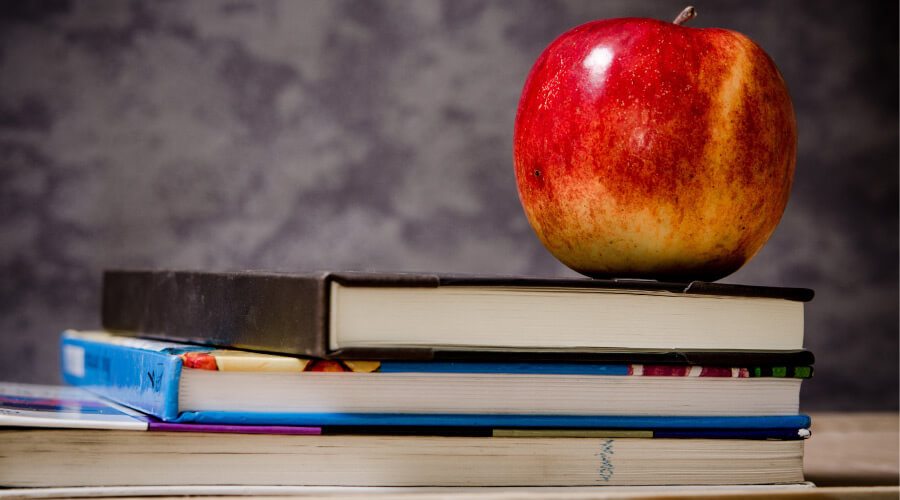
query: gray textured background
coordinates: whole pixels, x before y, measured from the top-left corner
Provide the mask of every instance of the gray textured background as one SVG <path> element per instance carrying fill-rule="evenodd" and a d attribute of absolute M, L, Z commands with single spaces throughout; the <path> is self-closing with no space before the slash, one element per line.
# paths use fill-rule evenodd
<path fill-rule="evenodd" d="M 569 1 L 201 2 L 46 1 L 0 2 L 0 380 L 58 382 L 56 335 L 66 327 L 98 327 L 100 271 L 106 267 L 303 270 L 330 268 L 570 276 L 532 234 L 516 196 L 511 149 L 513 122 L 519 93 L 532 62 L 554 37 L 573 26 L 598 18 L 632 16 L 672 19 L 685 2 Z M 818 296 L 807 308 L 807 346 L 817 354 L 817 377 L 803 389 L 803 410 L 898 408 L 898 15 L 896 2 L 729 2 L 697 3 L 700 15 L 691 25 L 733 28 L 755 39 L 775 59 L 792 91 L 799 125 L 799 159 L 793 194 L 781 224 L 763 251 L 727 282 L 812 287 Z"/>

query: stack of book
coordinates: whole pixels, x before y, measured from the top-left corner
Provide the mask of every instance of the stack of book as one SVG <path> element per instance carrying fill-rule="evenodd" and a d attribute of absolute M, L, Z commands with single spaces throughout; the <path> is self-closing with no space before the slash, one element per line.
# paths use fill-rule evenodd
<path fill-rule="evenodd" d="M 654 282 L 350 273 L 297 274 L 110 271 L 104 275 L 102 321 L 105 332 L 65 331 L 60 345 L 64 380 L 104 398 L 1 387 L 0 410 L 9 426 L 0 432 L 0 485 L 13 486 L 204 484 L 401 486 L 698 485 L 802 483 L 803 438 L 808 437 L 809 418 L 799 414 L 799 385 L 812 374 L 813 355 L 803 349 L 803 305 L 813 297 L 809 290 L 702 283 L 674 284 Z M 10 419 L 13 413 L 41 408 L 81 414 L 70 427 L 104 427 L 108 430 L 44 429 Z M 111 412 L 149 433 L 108 429 Z M 39 445 L 41 454 L 25 453 Z"/>

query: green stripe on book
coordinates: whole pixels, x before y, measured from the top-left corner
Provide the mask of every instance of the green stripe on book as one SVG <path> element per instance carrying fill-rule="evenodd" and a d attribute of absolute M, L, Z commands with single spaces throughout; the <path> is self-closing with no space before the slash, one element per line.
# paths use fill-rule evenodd
<path fill-rule="evenodd" d="M 773 367 L 767 366 L 759 366 L 748 369 L 751 377 L 803 378 L 811 378 L 813 369 L 811 366 L 801 366 L 793 367 L 777 366 Z"/>

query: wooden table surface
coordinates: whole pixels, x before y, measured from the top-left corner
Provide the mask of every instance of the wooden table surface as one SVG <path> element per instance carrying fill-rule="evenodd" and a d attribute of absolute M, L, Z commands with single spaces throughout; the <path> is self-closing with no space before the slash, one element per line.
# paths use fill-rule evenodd
<path fill-rule="evenodd" d="M 806 479 L 820 486 L 843 486 L 896 485 L 900 484 L 900 431 L 900 418 L 897 413 L 821 413 L 812 415 L 812 435 L 805 443 L 804 468 Z"/>

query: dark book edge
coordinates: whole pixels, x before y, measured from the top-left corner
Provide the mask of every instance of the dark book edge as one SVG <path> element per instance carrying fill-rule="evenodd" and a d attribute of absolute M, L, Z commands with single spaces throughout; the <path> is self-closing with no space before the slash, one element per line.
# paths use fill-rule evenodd
<path fill-rule="evenodd" d="M 465 350 L 399 349 L 355 348 L 330 352 L 332 359 L 363 360 L 395 360 L 457 362 L 530 362 L 604 364 L 638 364 L 683 365 L 732 367 L 812 366 L 815 360 L 812 352 L 807 350 L 789 351 L 588 351 L 579 350 L 565 351 L 516 350 L 512 351 L 479 349 Z"/>
<path fill-rule="evenodd" d="M 584 278 L 557 278 L 495 275 L 431 274 L 347 272 L 334 272 L 327 275 L 334 281 L 344 286 L 364 286 L 371 287 L 412 286 L 435 287 L 442 286 L 529 287 L 601 289 L 675 293 L 740 297 L 771 298 L 805 302 L 812 300 L 814 296 L 813 290 L 805 288 L 744 285 L 695 281 L 688 283 L 664 282 L 649 280 L 615 279 L 611 280 Z"/>
<path fill-rule="evenodd" d="M 799 440 L 806 439 L 810 433 L 805 429 L 790 428 L 780 429 L 725 430 L 717 429 L 671 429 L 661 428 L 607 429 L 552 427 L 542 428 L 530 427 L 508 428 L 478 427 L 437 427 L 423 426 L 419 427 L 403 426 L 325 426 L 321 428 L 322 435 L 384 435 L 492 437 L 497 430 L 510 430 L 545 431 L 546 435 L 540 437 L 568 437 L 557 433 L 571 431 L 576 438 L 587 437 L 589 432 L 600 432 L 594 437 L 603 438 L 603 431 L 609 431 L 609 438 L 623 438 L 615 436 L 615 432 L 642 431 L 653 434 L 643 439 L 729 439 L 760 440 Z M 583 436 L 578 436 L 578 432 L 585 433 Z"/>

